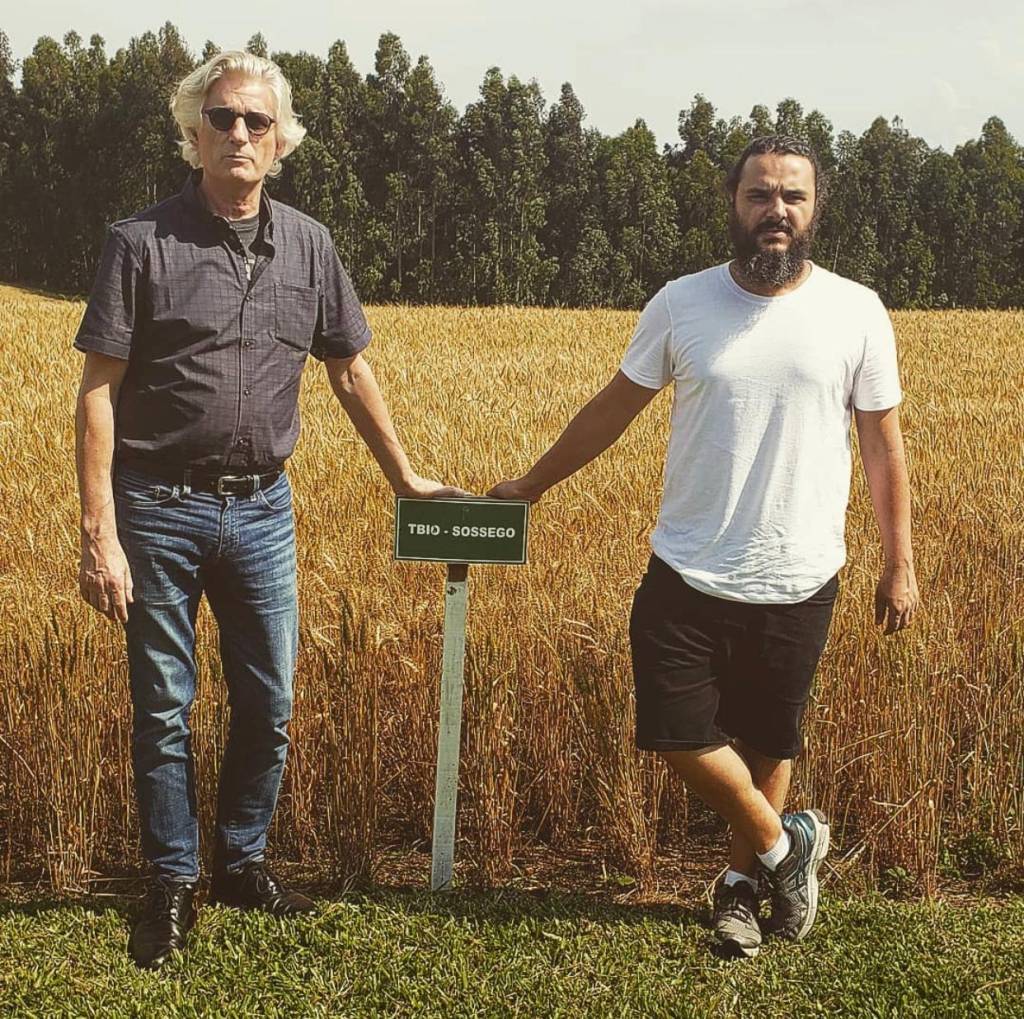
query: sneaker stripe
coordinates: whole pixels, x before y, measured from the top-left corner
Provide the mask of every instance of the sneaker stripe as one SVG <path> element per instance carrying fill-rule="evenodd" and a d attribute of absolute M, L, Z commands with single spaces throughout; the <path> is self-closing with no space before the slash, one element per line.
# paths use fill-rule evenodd
<path fill-rule="evenodd" d="M 813 840 L 811 848 L 811 863 L 808 874 L 808 909 L 803 923 L 795 935 L 795 940 L 799 940 L 806 936 L 815 921 L 818 903 L 818 888 L 817 871 L 828 852 L 830 831 L 824 815 L 820 811 L 813 809 L 804 813 L 810 818 L 813 831 Z"/>

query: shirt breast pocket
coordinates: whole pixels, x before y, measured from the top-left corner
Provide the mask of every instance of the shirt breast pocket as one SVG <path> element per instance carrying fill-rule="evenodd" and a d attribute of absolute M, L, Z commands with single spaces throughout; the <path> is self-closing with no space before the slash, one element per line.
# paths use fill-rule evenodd
<path fill-rule="evenodd" d="M 314 288 L 294 284 L 277 282 L 274 286 L 275 316 L 274 334 L 279 341 L 299 351 L 309 351 L 316 325 L 318 309 L 318 291 Z"/>

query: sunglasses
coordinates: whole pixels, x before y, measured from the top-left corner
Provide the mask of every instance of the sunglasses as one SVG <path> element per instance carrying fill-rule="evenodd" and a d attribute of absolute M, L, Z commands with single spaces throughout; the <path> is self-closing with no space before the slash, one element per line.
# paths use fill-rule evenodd
<path fill-rule="evenodd" d="M 237 119 L 243 118 L 249 137 L 257 138 L 262 137 L 276 121 L 264 113 L 252 111 L 244 113 L 236 111 L 226 107 L 202 108 L 202 115 L 206 116 L 213 128 L 221 132 L 228 132 L 232 130 Z"/>

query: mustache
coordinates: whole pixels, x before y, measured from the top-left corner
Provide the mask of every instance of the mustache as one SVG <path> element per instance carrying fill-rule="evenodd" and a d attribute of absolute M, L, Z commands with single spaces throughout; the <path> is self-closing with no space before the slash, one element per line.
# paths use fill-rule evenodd
<path fill-rule="evenodd" d="M 793 230 L 791 226 L 783 220 L 775 223 L 768 222 L 764 222 L 757 227 L 755 233 L 763 233 L 779 231 L 783 232 L 791 236 L 793 235 Z"/>

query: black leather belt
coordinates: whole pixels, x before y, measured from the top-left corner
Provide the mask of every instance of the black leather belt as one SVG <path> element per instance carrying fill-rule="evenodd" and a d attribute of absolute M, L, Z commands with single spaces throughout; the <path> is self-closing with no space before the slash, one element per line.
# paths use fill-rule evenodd
<path fill-rule="evenodd" d="M 170 468 L 148 464 L 125 462 L 124 466 L 129 469 L 136 469 L 167 483 L 187 487 L 193 491 L 205 492 L 222 496 L 247 497 L 271 486 L 284 472 L 279 468 L 259 473 L 222 473 L 202 468 Z"/>
<path fill-rule="evenodd" d="M 231 474 L 215 475 L 186 469 L 183 473 L 180 483 L 194 491 L 201 491 L 223 496 L 249 497 L 259 490 L 269 488 L 283 473 L 280 469 L 261 474 Z"/>

